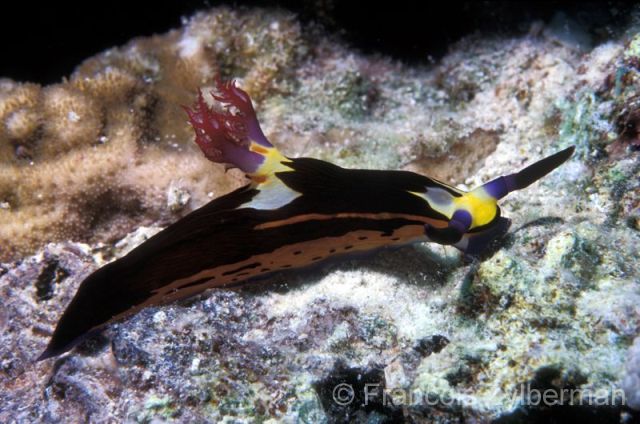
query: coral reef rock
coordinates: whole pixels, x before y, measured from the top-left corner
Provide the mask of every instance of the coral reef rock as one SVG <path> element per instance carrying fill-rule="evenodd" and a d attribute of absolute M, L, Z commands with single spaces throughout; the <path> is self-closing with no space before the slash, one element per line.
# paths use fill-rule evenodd
<path fill-rule="evenodd" d="M 62 83 L 44 87 L 1 79 L 0 85 L 0 422 L 386 422 L 559 422 L 568 415 L 588 423 L 638 420 L 640 300 L 640 28 L 635 25 L 584 51 L 540 24 L 525 36 L 488 36 L 478 33 L 451 46 L 448 55 L 428 67 L 413 67 L 355 51 L 316 28 L 306 28 L 286 12 L 216 8 L 185 20 L 183 27 L 162 35 L 140 38 L 86 60 Z M 370 257 L 277 276 L 239 290 L 216 290 L 182 302 L 147 309 L 88 340 L 64 356 L 36 363 L 58 319 L 84 277 L 193 209 L 242 184 L 243 175 L 208 162 L 197 149 L 180 104 L 191 104 L 198 87 L 211 88 L 216 74 L 235 78 L 254 98 L 266 135 L 287 155 L 317 157 L 350 167 L 407 169 L 444 179 L 466 189 L 519 168 L 562 147 L 577 145 L 575 157 L 544 180 L 505 199 L 502 210 L 515 222 L 508 236 L 483 257 L 469 262 L 453 249 L 427 244 L 380 252 Z"/>

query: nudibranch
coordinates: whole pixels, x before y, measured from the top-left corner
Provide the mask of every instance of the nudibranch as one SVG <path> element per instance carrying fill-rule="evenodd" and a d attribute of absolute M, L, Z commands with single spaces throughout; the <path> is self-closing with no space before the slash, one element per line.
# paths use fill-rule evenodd
<path fill-rule="evenodd" d="M 219 81 L 212 97 L 225 107 L 217 110 L 208 105 L 201 92 L 193 108 L 184 108 L 195 133 L 195 141 L 209 160 L 241 169 L 250 180 L 249 184 L 214 200 L 155 235 L 123 257 L 100 268 L 85 279 L 60 319 L 41 360 L 65 353 L 85 337 L 150 305 L 159 305 L 198 294 L 209 288 L 234 286 L 277 271 L 307 266 L 334 257 L 395 245 L 427 241 L 454 246 L 467 254 L 474 255 L 483 251 L 489 243 L 507 231 L 511 221 L 501 216 L 497 201 L 513 191 L 525 188 L 563 163 L 572 155 L 573 146 L 545 158 L 516 173 L 499 177 L 473 190 L 467 192 L 422 175 L 406 171 L 346 169 L 324 161 L 310 158 L 290 158 L 283 155 L 267 140 L 260 127 L 250 97 L 233 83 Z"/>

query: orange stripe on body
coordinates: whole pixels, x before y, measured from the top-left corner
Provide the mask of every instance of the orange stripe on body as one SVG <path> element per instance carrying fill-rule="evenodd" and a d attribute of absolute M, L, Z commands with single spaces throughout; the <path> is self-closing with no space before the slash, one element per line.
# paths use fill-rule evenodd
<path fill-rule="evenodd" d="M 237 284 L 258 276 L 288 269 L 299 268 L 319 262 L 331 257 L 368 251 L 386 246 L 403 245 L 425 240 L 424 225 L 412 223 L 395 229 L 391 234 L 384 235 L 381 231 L 371 230 L 355 230 L 338 237 L 325 237 L 298 243 L 284 245 L 272 251 L 252 256 L 239 262 L 226 264 L 213 268 L 203 270 L 191 276 L 176 280 L 155 291 L 153 295 L 140 304 L 111 318 L 108 323 L 113 322 L 131 315 L 148 306 L 164 304 L 198 294 L 207 289 Z M 433 223 L 432 225 L 445 224 L 437 220 L 415 215 L 384 214 L 341 213 L 333 215 L 314 214 L 302 215 L 288 219 L 265 224 L 255 227 L 262 229 L 297 223 L 315 219 L 326 220 L 337 218 L 356 218 L 385 219 L 404 218 L 416 221 Z M 209 279 L 201 284 L 187 286 L 202 279 Z M 247 267 L 257 262 L 261 266 Z"/>
<path fill-rule="evenodd" d="M 317 220 L 321 221 L 326 220 L 345 218 L 360 218 L 376 220 L 403 219 L 427 223 L 437 228 L 444 228 L 448 225 L 447 221 L 440 220 L 419 215 L 382 213 L 349 213 L 327 214 L 320 214 L 315 213 L 311 214 L 299 215 L 289 218 L 257 225 L 254 229 L 259 230 L 279 227 L 308 221 Z"/>
<path fill-rule="evenodd" d="M 161 303 L 168 302 L 183 297 L 181 287 L 205 278 L 211 279 L 195 287 L 201 291 L 207 288 L 219 287 L 240 282 L 260 275 L 292 268 L 298 268 L 315 263 L 330 257 L 358 252 L 362 252 L 386 246 L 401 245 L 418 241 L 425 238 L 423 225 L 410 224 L 399 228 L 389 235 L 383 235 L 380 231 L 370 230 L 356 230 L 339 237 L 326 237 L 283 246 L 271 252 L 255 255 L 237 263 L 227 264 L 215 268 L 203 270 L 191 276 L 174 281 L 156 292 L 154 301 L 158 301 L 157 296 L 162 297 Z M 241 277 L 229 272 L 255 263 L 261 265 L 244 270 Z M 191 292 L 194 286 L 184 290 Z"/>

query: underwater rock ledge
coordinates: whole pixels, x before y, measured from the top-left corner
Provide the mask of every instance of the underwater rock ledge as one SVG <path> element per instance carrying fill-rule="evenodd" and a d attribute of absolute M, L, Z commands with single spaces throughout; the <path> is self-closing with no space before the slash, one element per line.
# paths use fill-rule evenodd
<path fill-rule="evenodd" d="M 429 67 L 409 67 L 379 56 L 365 56 L 315 28 L 303 28 L 293 15 L 282 12 L 220 8 L 197 14 L 168 34 L 137 39 L 86 60 L 62 83 L 48 86 L 0 80 L 0 422 L 118 421 L 233 422 L 327 422 L 404 420 L 408 422 L 533 422 L 571 414 L 595 422 L 619 422 L 638 418 L 640 389 L 637 340 L 640 328 L 640 161 L 639 156 L 640 28 L 632 25 L 621 37 L 597 46 L 581 46 L 549 25 L 536 24 L 529 35 L 505 38 L 478 34 L 456 43 L 441 61 Z M 503 206 L 515 224 L 501 245 L 480 260 L 467 262 L 451 249 L 430 245 L 416 245 L 303 272 L 282 274 L 242 290 L 216 290 L 191 300 L 145 310 L 57 360 L 34 363 L 82 279 L 108 261 L 122 255 L 163 226 L 242 183 L 242 174 L 209 164 L 197 150 L 180 104 L 190 104 L 198 87 L 211 87 L 216 74 L 236 78 L 255 100 L 267 136 L 287 155 L 320 157 L 343 166 L 414 170 L 469 189 L 570 144 L 578 147 L 574 158 L 544 181 L 511 196 Z M 534 390 L 558 397 L 571 395 L 574 405 L 536 406 Z"/>

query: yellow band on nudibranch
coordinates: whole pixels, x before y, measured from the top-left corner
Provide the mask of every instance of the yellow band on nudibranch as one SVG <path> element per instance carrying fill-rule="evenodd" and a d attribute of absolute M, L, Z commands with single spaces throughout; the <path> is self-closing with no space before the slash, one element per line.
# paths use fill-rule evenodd
<path fill-rule="evenodd" d="M 495 217 L 497 213 L 497 203 L 496 199 L 489 195 L 483 187 L 478 187 L 472 191 L 464 194 L 465 195 L 453 199 L 454 207 L 455 211 L 460 209 L 467 211 L 472 217 L 471 228 L 478 227 L 490 223 Z"/>
<path fill-rule="evenodd" d="M 280 153 L 276 147 L 268 147 L 251 141 L 249 147 L 249 151 L 259 154 L 264 157 L 263 163 L 257 168 L 255 172 L 248 174 L 255 188 L 260 190 L 258 194 L 250 201 L 239 206 L 242 208 L 251 208 L 263 210 L 270 210 L 277 209 L 291 202 L 302 194 L 288 187 L 279 179 L 274 175 L 279 172 L 293 172 L 294 170 L 286 165 L 293 161 Z"/>
<path fill-rule="evenodd" d="M 286 166 L 286 163 L 291 163 L 290 159 L 280 153 L 278 149 L 274 147 L 265 147 L 251 140 L 249 147 L 250 151 L 260 154 L 265 158 L 263 163 L 257 168 L 255 172 L 249 174 L 249 176 L 254 183 L 260 184 L 264 182 L 277 172 L 282 172 L 293 171 L 290 167 Z"/>
<path fill-rule="evenodd" d="M 458 197 L 449 194 L 447 191 L 437 188 L 430 187 L 426 193 L 408 191 L 412 194 L 426 200 L 430 207 L 436 211 L 451 219 L 457 210 L 463 210 L 468 212 L 472 219 L 470 228 L 478 227 L 490 223 L 495 217 L 497 213 L 497 203 L 496 199 L 489 195 L 483 187 L 479 187 L 470 192 L 464 192 L 460 190 L 455 190 L 462 195 Z"/>

